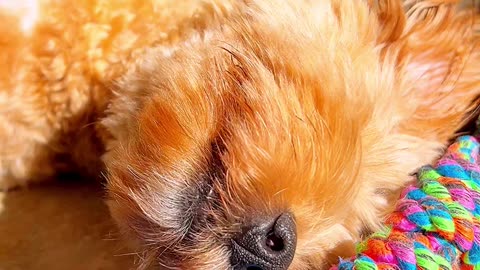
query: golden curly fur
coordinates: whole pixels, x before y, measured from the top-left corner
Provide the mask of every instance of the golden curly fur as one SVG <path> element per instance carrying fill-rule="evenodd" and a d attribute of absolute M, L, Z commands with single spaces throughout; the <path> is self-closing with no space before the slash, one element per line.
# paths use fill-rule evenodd
<path fill-rule="evenodd" d="M 478 10 L 461 8 L 456 0 L 355 0 L 249 1 L 153 0 L 79 1 L 37 0 L 33 11 L 1 5 L 0 72 L 0 185 L 4 189 L 51 178 L 57 172 L 73 168 L 89 175 L 106 174 L 110 210 L 122 230 L 136 242 L 144 259 L 142 265 L 154 264 L 177 269 L 230 269 L 229 239 L 255 216 L 293 213 L 297 228 L 297 248 L 289 269 L 322 269 L 339 255 L 350 254 L 352 245 L 364 232 L 378 227 L 384 214 L 394 203 L 397 191 L 409 181 L 409 174 L 437 157 L 452 136 L 470 117 L 480 91 L 480 59 Z"/>

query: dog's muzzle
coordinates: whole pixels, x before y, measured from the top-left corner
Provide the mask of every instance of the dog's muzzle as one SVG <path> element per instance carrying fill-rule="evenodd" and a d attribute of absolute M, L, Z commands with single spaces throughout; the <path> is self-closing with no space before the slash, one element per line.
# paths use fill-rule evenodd
<path fill-rule="evenodd" d="M 287 212 L 277 217 L 259 222 L 252 226 L 249 226 L 243 233 L 232 239 L 231 254 L 231 263 L 235 270 L 286 270 L 292 262 L 296 247 L 296 227 L 294 219 L 292 215 Z"/>

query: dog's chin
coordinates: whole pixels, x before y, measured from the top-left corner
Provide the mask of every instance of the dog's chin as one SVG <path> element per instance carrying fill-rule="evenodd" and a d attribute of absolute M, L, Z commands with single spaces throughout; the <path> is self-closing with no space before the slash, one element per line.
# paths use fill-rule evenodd
<path fill-rule="evenodd" d="M 119 204 L 113 201 L 109 201 L 109 205 L 111 213 L 129 247 L 139 256 L 138 265 L 138 269 L 150 269 L 150 267 L 160 267 L 160 269 L 230 269 L 230 250 L 228 245 L 220 240 L 209 228 L 206 224 L 202 229 L 198 226 L 189 225 L 186 218 L 185 221 L 186 225 L 183 231 L 158 227 L 157 225 L 142 223 L 138 221 L 149 219 L 145 216 L 141 218 L 132 216 L 133 212 L 124 209 L 124 204 Z"/>

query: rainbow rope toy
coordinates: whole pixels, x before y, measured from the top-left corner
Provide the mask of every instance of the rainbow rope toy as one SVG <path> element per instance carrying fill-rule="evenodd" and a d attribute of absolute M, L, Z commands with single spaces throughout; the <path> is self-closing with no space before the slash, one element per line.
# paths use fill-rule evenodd
<path fill-rule="evenodd" d="M 332 267 L 331 270 L 337 270 L 412 269 L 480 269 L 480 168 L 479 159 L 480 137 L 468 136 L 461 136 L 449 147 L 444 155 L 433 167 L 425 165 L 417 174 L 417 185 L 407 187 L 400 196 L 396 209 L 387 219 L 383 230 L 373 234 L 356 246 L 357 256 L 346 261 L 341 259 L 338 265 Z"/>

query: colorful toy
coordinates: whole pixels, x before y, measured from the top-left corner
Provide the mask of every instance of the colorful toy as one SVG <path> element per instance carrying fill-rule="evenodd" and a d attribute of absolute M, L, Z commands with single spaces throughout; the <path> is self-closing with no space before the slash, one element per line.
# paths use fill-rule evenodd
<path fill-rule="evenodd" d="M 427 165 L 417 172 L 417 185 L 407 187 L 401 195 L 395 211 L 387 219 L 383 230 L 373 234 L 362 242 L 358 243 L 356 248 L 357 252 L 356 257 L 346 260 L 341 259 L 338 265 L 332 267 L 331 270 L 347 270 L 351 269 L 362 270 L 387 269 L 480 269 L 480 168 L 479 163 L 480 137 L 470 136 L 461 136 L 449 147 L 444 155 L 433 167 Z"/>

